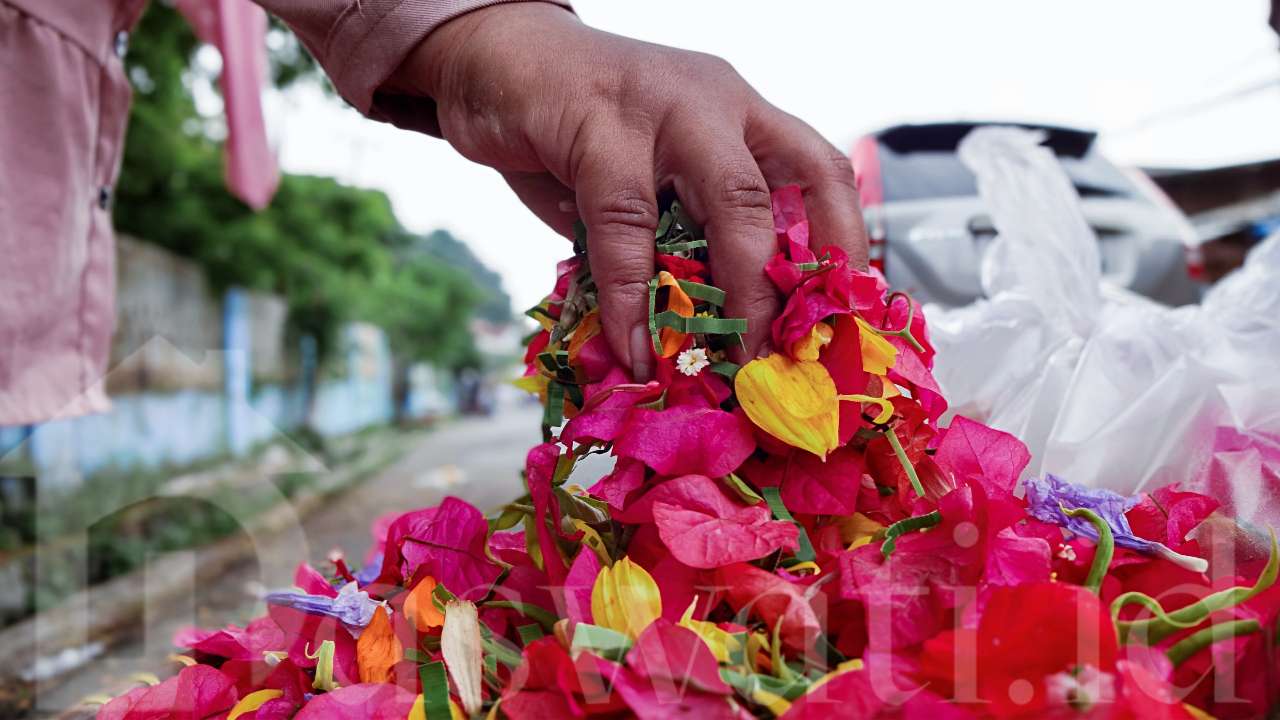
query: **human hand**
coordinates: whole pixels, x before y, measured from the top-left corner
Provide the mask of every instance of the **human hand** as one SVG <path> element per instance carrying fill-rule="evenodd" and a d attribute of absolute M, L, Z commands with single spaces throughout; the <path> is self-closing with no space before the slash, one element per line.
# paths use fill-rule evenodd
<path fill-rule="evenodd" d="M 654 272 L 654 235 L 659 216 L 656 189 L 672 188 L 695 221 L 705 228 L 713 274 L 727 294 L 726 315 L 747 318 L 746 352 L 734 359 L 744 361 L 761 351 L 780 303 L 762 268 L 776 252 L 769 189 L 797 183 L 802 188 L 814 235 L 845 250 L 855 266 L 866 268 L 866 242 L 850 161 L 806 124 L 765 102 L 723 59 L 642 42 L 588 28 L 572 14 L 552 4 L 523 2 L 495 5 L 460 16 L 435 30 L 411 55 L 391 81 L 399 92 L 420 93 L 436 100 L 442 135 L 466 158 L 496 168 L 520 198 L 544 222 L 568 237 L 579 215 L 587 226 L 588 252 L 599 294 L 603 330 L 614 354 L 641 382 L 652 376 L 648 315 L 648 282 Z"/>

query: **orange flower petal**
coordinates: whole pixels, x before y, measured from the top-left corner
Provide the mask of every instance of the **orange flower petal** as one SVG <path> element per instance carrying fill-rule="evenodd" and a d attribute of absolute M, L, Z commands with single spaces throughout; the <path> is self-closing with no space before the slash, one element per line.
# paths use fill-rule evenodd
<path fill-rule="evenodd" d="M 694 302 L 680 286 L 674 276 L 666 271 L 660 271 L 658 275 L 658 288 L 669 288 L 665 310 L 673 311 L 683 317 L 694 317 Z M 662 358 L 670 357 L 678 353 L 686 338 L 686 334 L 670 328 L 660 328 L 659 337 L 662 347 Z"/>
<path fill-rule="evenodd" d="M 359 676 L 361 683 L 385 683 L 392 681 L 392 669 L 396 663 L 403 659 L 403 648 L 393 629 L 388 613 L 380 608 L 374 612 L 372 620 L 361 633 L 356 646 Z"/>
<path fill-rule="evenodd" d="M 444 621 L 444 615 L 433 603 L 432 597 L 437 584 L 436 580 L 430 576 L 426 576 L 414 586 L 405 600 L 403 610 L 406 616 L 419 632 L 425 632 L 432 628 L 441 627 Z"/>

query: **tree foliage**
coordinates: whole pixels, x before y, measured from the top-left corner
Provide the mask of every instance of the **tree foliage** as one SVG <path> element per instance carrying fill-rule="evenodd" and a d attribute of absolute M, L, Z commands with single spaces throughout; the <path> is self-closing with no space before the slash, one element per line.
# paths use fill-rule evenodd
<path fill-rule="evenodd" d="M 134 34 L 125 64 L 136 89 L 115 209 L 116 228 L 199 262 L 217 290 L 233 285 L 281 294 L 289 302 L 291 330 L 314 336 L 322 353 L 331 348 L 337 327 L 349 320 L 368 320 L 385 327 L 399 361 L 428 360 L 452 368 L 476 363 L 468 326 L 473 309 L 480 306 L 487 317 L 510 317 L 508 297 L 476 289 L 475 278 L 493 282 L 492 273 L 446 232 L 420 238 L 407 232 L 396 219 L 387 196 L 381 192 L 344 186 L 331 178 L 285 175 L 269 208 L 256 214 L 227 192 L 224 184 L 220 119 L 203 117 L 197 110 L 192 87 L 211 80 L 193 60 L 199 43 L 181 16 L 169 6 L 153 2 Z M 272 52 L 272 76 L 278 84 L 320 81 L 315 64 L 295 40 L 276 37 Z"/>

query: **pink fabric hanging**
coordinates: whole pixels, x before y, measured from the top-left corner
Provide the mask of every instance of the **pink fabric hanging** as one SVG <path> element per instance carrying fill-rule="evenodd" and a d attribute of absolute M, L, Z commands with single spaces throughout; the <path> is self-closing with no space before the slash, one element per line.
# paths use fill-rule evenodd
<path fill-rule="evenodd" d="M 222 56 L 223 66 L 220 81 L 225 105 L 228 133 L 225 149 L 227 183 L 231 192 L 255 210 L 261 210 L 268 205 L 279 184 L 280 176 L 275 156 L 268 143 L 261 99 L 261 92 L 268 73 L 265 41 L 268 23 L 266 13 L 248 0 L 178 0 L 177 7 L 191 23 L 200 39 L 217 47 Z"/>

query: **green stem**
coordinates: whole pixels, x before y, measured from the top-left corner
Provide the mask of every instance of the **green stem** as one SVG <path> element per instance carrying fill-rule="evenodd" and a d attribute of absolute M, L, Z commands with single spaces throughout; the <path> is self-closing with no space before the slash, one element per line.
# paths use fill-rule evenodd
<path fill-rule="evenodd" d="M 900 463 L 903 467 L 911 483 L 914 490 L 918 496 L 924 498 L 925 492 L 914 467 L 907 456 L 893 428 L 887 428 L 885 432 L 887 439 Z"/>
<path fill-rule="evenodd" d="M 1174 667 L 1176 667 L 1205 648 L 1217 642 L 1261 631 L 1261 624 L 1255 619 L 1245 619 L 1219 623 L 1205 628 L 1181 640 L 1169 648 L 1165 653 Z"/>
<path fill-rule="evenodd" d="M 1140 605 L 1148 610 L 1158 619 L 1172 627 L 1184 629 L 1193 627 L 1199 624 L 1202 620 L 1194 620 L 1182 622 L 1170 617 L 1156 599 L 1137 591 L 1131 591 L 1122 594 L 1115 599 L 1111 606 L 1112 619 L 1118 630 L 1121 644 L 1126 644 L 1129 630 L 1128 624 L 1119 620 L 1120 614 L 1125 606 L 1135 604 Z"/>
<path fill-rule="evenodd" d="M 896 331 L 889 331 L 874 327 L 872 328 L 875 332 L 883 337 L 897 337 L 903 339 L 909 343 L 916 351 L 921 353 L 925 352 L 924 348 L 915 337 L 911 334 L 910 329 L 914 316 L 914 306 L 908 296 L 902 293 L 894 293 L 888 299 L 888 304 L 891 308 L 894 299 L 899 296 L 906 298 L 908 305 L 908 316 L 904 327 Z"/>
<path fill-rule="evenodd" d="M 1118 623 L 1118 629 L 1123 639 L 1136 632 L 1142 640 L 1149 645 L 1155 644 L 1182 628 L 1198 624 L 1215 612 L 1241 604 L 1272 586 L 1280 573 L 1280 548 L 1274 531 L 1272 531 L 1269 561 L 1252 587 L 1237 586 L 1216 592 L 1196 602 L 1161 616 L 1140 620 Z"/>
<path fill-rule="evenodd" d="M 1098 534 L 1095 556 L 1084 585 L 1095 594 L 1100 594 L 1100 587 L 1106 575 L 1114 555 L 1114 538 L 1111 528 L 1098 514 L 1087 508 L 1079 508 L 1069 509 L 1062 507 L 1062 512 L 1071 517 L 1084 517 L 1093 525 Z"/>

